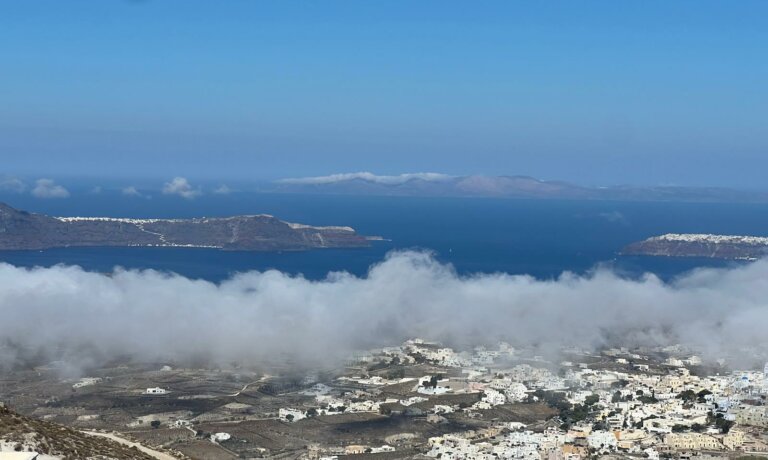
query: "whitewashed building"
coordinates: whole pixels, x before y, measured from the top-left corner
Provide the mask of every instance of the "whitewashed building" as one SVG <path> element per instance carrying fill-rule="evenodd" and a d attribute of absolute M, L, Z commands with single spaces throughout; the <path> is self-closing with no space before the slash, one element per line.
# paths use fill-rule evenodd
<path fill-rule="evenodd" d="M 151 395 L 164 395 L 168 393 L 168 390 L 165 389 L 160 387 L 154 387 L 152 388 L 147 388 L 144 394 Z"/>

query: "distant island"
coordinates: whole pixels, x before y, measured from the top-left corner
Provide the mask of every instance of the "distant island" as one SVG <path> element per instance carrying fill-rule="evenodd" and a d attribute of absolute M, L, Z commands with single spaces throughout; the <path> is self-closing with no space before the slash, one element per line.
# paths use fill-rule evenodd
<path fill-rule="evenodd" d="M 389 176 L 378 175 L 368 172 L 356 172 L 325 176 L 290 178 L 278 180 L 261 191 L 283 193 L 396 196 L 453 197 L 479 197 L 576 200 L 658 201 L 721 202 L 768 202 L 768 191 L 740 190 L 717 187 L 610 185 L 606 186 L 595 186 L 579 185 L 559 180 L 543 180 L 523 175 L 499 176 L 473 175 L 463 176 L 453 176 L 437 173 L 411 173 Z"/>
<path fill-rule="evenodd" d="M 677 257 L 703 257 L 707 258 L 753 260 L 766 256 L 768 252 L 768 238 L 764 237 L 728 235 L 700 234 L 677 234 L 671 233 L 649 238 L 645 240 L 633 243 L 622 249 L 621 254 L 626 255 L 664 256 Z"/>
<path fill-rule="evenodd" d="M 172 219 L 142 219 L 99 217 L 55 217 L 18 210 L 4 203 L 0 203 L 0 250 L 33 250 L 63 247 L 101 246 L 182 247 L 215 248 L 225 250 L 264 251 L 296 251 L 323 248 L 344 248 L 367 247 L 375 237 L 368 238 L 357 234 L 353 228 L 342 226 L 319 227 L 287 222 L 266 214 L 216 218 Z"/>

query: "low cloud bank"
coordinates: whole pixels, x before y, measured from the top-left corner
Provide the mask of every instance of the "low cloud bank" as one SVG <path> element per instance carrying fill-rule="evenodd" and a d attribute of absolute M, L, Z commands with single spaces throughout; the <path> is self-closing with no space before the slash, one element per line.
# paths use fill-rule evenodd
<path fill-rule="evenodd" d="M 0 191 L 9 191 L 15 193 L 23 193 L 27 188 L 27 186 L 21 179 L 11 176 L 0 175 Z"/>
<path fill-rule="evenodd" d="M 192 199 L 202 195 L 202 191 L 198 188 L 193 188 L 189 181 L 183 177 L 175 177 L 170 181 L 165 183 L 162 189 L 162 193 L 168 195 L 177 195 L 187 199 Z"/>
<path fill-rule="evenodd" d="M 43 178 L 36 180 L 35 185 L 31 192 L 34 197 L 41 198 L 66 198 L 70 196 L 70 192 L 64 187 L 55 183 L 55 180 Z"/>
<path fill-rule="evenodd" d="M 768 343 L 768 262 L 760 261 L 735 269 L 699 269 L 668 285 L 651 275 L 633 281 L 600 268 L 587 277 L 565 274 L 556 280 L 542 281 L 530 277 L 499 274 L 463 277 L 425 252 L 395 252 L 371 269 L 365 278 L 337 272 L 322 281 L 312 281 L 275 271 L 243 273 L 219 284 L 156 272 L 117 270 L 108 276 L 69 266 L 27 269 L 0 263 L 0 364 L 10 366 L 24 359 L 61 359 L 82 365 L 99 364 L 123 355 L 144 361 L 156 360 L 238 362 L 257 365 L 285 361 L 304 364 L 341 357 L 354 349 L 396 344 L 410 336 L 439 340 L 459 346 L 502 339 L 521 345 L 532 344 L 552 350 L 563 344 L 586 346 L 684 343 L 703 348 L 711 359 L 723 353 L 737 353 L 743 348 L 759 349 Z"/>

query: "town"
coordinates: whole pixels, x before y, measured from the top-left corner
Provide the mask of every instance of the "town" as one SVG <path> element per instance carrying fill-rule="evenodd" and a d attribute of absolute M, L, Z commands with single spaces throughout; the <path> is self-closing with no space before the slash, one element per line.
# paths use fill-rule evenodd
<path fill-rule="evenodd" d="M 167 364 L 155 369 L 123 366 L 72 380 L 47 381 L 45 368 L 36 369 L 39 380 L 20 389 L 9 378 L 0 384 L 5 404 L 24 414 L 94 432 L 114 432 L 143 445 L 162 450 L 180 458 L 259 458 L 270 457 L 315 459 L 372 458 L 577 460 L 599 457 L 710 459 L 768 455 L 768 363 L 764 369 L 733 370 L 724 363 L 708 363 L 686 347 L 578 349 L 569 347 L 550 354 L 558 358 L 537 355 L 534 349 L 517 349 L 506 342 L 460 350 L 414 338 L 398 346 L 355 353 L 341 370 L 309 372 L 301 376 L 258 373 L 241 368 L 226 370 L 177 369 Z"/>

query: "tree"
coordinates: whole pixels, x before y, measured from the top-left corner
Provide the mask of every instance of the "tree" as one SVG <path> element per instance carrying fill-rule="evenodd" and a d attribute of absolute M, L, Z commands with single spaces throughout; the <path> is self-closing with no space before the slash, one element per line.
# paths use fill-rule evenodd
<path fill-rule="evenodd" d="M 384 362 L 383 360 L 379 360 L 379 361 L 367 367 L 367 370 L 370 372 L 382 369 L 388 367 L 388 363 Z"/>
<path fill-rule="evenodd" d="M 691 430 L 697 433 L 699 433 L 703 432 L 706 428 L 707 427 L 701 424 L 695 423 L 691 425 Z"/>
<path fill-rule="evenodd" d="M 599 402 L 599 396 L 595 394 L 593 394 L 586 397 L 584 403 L 587 406 L 591 406 Z"/>
<path fill-rule="evenodd" d="M 387 377 L 389 379 L 400 379 L 405 377 L 405 370 L 402 368 L 398 368 L 388 372 Z"/>
<path fill-rule="evenodd" d="M 309 417 L 313 417 L 318 415 L 318 413 L 317 409 L 313 407 L 307 410 L 307 416 Z"/>
<path fill-rule="evenodd" d="M 653 396 L 639 396 L 641 397 L 637 398 L 639 401 L 645 404 L 653 404 L 658 402 L 658 399 Z"/>
<path fill-rule="evenodd" d="M 620 391 L 616 391 L 613 395 L 611 401 L 613 403 L 617 403 L 622 401 L 622 396 Z"/>
<path fill-rule="evenodd" d="M 724 418 L 723 414 L 718 413 L 714 418 L 710 413 L 707 417 L 707 423 L 716 425 L 714 426 L 719 429 L 721 433 L 726 434 L 728 433 L 735 423 L 735 422 L 727 420 Z"/>
<path fill-rule="evenodd" d="M 606 422 L 604 421 L 599 421 L 595 423 L 594 422 L 593 427 L 592 426 L 593 431 L 597 431 L 601 430 L 604 431 L 608 431 L 610 428 Z"/>
<path fill-rule="evenodd" d="M 713 393 L 712 392 L 706 389 L 704 389 L 697 393 L 697 394 L 699 402 L 705 402 L 706 400 L 706 396 L 710 395 Z"/>
<path fill-rule="evenodd" d="M 716 424 L 723 434 L 725 434 L 729 433 L 730 429 L 735 425 L 735 422 L 733 421 L 722 419 L 718 419 L 718 421 Z"/>
<path fill-rule="evenodd" d="M 154 429 L 156 429 L 160 427 L 161 423 L 159 420 L 153 420 L 150 425 Z"/>

